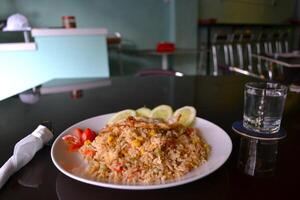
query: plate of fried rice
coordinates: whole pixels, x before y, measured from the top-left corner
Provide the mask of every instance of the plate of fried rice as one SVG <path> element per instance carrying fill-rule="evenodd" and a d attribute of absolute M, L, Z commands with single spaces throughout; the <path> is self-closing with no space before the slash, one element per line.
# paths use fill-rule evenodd
<path fill-rule="evenodd" d="M 52 146 L 51 153 L 51 157 L 54 164 L 61 172 L 73 179 L 86 183 L 98 186 L 121 189 L 136 190 L 141 190 L 165 188 L 172 187 L 192 182 L 202 178 L 212 173 L 224 164 L 230 155 L 232 148 L 232 143 L 230 138 L 226 132 L 213 123 L 202 118 L 196 117 L 192 126 L 186 127 L 178 123 L 170 123 L 155 119 L 151 119 L 144 117 L 128 117 L 126 120 L 110 124 L 106 122 L 114 115 L 113 113 L 90 118 L 75 124 L 64 131 L 57 137 Z M 67 148 L 65 142 L 61 139 L 77 128 L 89 128 L 97 132 L 96 138 L 91 142 L 86 142 L 76 151 L 71 151 Z"/>

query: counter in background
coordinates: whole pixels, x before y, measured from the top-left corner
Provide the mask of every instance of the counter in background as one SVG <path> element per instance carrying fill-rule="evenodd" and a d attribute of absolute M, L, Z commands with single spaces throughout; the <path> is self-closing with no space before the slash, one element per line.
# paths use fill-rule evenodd
<path fill-rule="evenodd" d="M 107 29 L 95 28 L 97 29 L 32 29 L 32 35 L 34 39 L 34 43 L 12 43 L 0 44 L 0 58 L 1 62 L 0 69 L 1 72 L 0 77 L 0 100 L 37 86 L 45 82 L 55 78 L 76 78 L 99 77 L 108 77 L 109 74 L 106 37 Z"/>

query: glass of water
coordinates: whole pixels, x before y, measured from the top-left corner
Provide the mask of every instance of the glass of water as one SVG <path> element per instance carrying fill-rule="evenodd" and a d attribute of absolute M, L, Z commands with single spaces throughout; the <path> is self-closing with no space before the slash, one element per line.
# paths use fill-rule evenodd
<path fill-rule="evenodd" d="M 286 97 L 287 93 L 287 87 L 283 85 L 278 83 L 260 82 L 250 82 L 246 83 L 244 93 L 244 107 L 243 126 L 248 129 L 256 132 L 265 133 L 275 133 L 279 131 Z"/>

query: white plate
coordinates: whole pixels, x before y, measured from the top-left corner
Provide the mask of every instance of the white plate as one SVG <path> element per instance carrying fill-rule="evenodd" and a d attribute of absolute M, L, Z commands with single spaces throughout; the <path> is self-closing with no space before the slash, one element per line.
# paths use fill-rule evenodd
<path fill-rule="evenodd" d="M 147 185 L 143 184 L 135 185 L 119 184 L 107 182 L 100 182 L 92 179 L 83 174 L 82 168 L 85 167 L 85 163 L 77 152 L 69 152 L 65 144 L 62 139 L 63 136 L 70 133 L 74 128 L 84 128 L 88 127 L 94 130 L 99 130 L 104 127 L 107 121 L 113 114 L 107 114 L 87 119 L 75 124 L 67 129 L 58 136 L 52 145 L 51 154 L 52 161 L 59 170 L 66 175 L 72 178 L 82 182 L 98 186 L 121 189 L 136 190 L 142 190 L 172 187 L 188 183 L 204 177 L 212 173 L 225 163 L 229 156 L 232 150 L 232 143 L 230 138 L 225 131 L 216 125 L 206 120 L 200 118 L 196 118 L 195 125 L 200 131 L 202 136 L 211 147 L 211 152 L 207 162 L 203 165 L 195 169 L 184 176 L 180 179 L 158 184 L 149 184 Z"/>

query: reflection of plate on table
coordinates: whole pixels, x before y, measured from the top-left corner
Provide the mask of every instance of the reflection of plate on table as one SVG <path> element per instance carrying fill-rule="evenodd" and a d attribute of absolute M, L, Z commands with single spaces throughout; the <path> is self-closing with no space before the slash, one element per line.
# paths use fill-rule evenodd
<path fill-rule="evenodd" d="M 51 154 L 52 161 L 59 170 L 66 175 L 72 178 L 82 182 L 98 186 L 113 188 L 135 190 L 157 189 L 177 186 L 197 180 L 206 176 L 213 172 L 223 165 L 230 155 L 232 148 L 232 143 L 230 138 L 225 131 L 216 125 L 206 120 L 200 118 L 196 118 L 195 123 L 195 127 L 199 129 L 202 136 L 211 147 L 211 152 L 209 156 L 208 161 L 204 164 L 188 173 L 180 179 L 167 181 L 163 183 L 155 184 L 138 184 L 132 185 L 107 182 L 102 182 L 96 181 L 82 173 L 85 166 L 85 162 L 78 153 L 69 152 L 65 144 L 62 139 L 63 136 L 69 133 L 74 129 L 79 127 L 84 128 L 88 127 L 94 130 L 99 130 L 105 126 L 107 121 L 114 114 L 107 114 L 91 118 L 88 119 L 75 124 L 67 129 L 58 136 L 52 145 Z"/>

